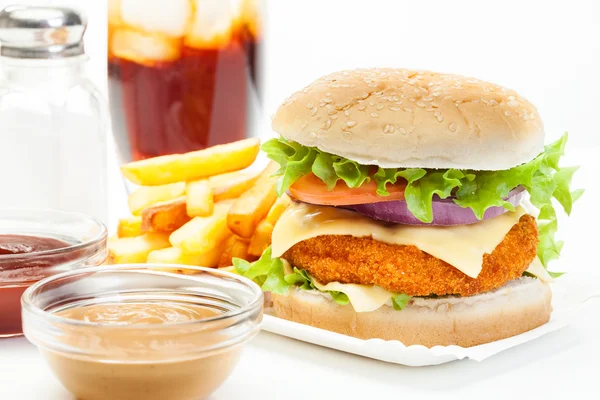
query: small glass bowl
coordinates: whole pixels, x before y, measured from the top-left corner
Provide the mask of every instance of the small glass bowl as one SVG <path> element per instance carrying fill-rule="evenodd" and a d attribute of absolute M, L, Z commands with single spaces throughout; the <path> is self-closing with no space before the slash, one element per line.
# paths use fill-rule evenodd
<path fill-rule="evenodd" d="M 23 326 L 27 339 L 38 347 L 63 385 L 76 396 L 87 400 L 104 399 L 167 399 L 171 400 L 204 398 L 209 395 L 225 381 L 238 361 L 242 345 L 258 333 L 263 313 L 263 292 L 253 281 L 231 273 L 208 268 L 186 266 L 186 275 L 169 272 L 181 267 L 176 265 L 132 264 L 81 269 L 47 278 L 30 287 L 24 294 L 22 300 Z M 63 318 L 55 313 L 79 307 L 109 304 L 142 303 L 169 304 L 175 306 L 198 306 L 214 311 L 216 315 L 205 319 L 184 322 L 153 324 L 107 324 Z"/>
<path fill-rule="evenodd" d="M 68 247 L 51 250 L 19 254 L 0 255 L 0 338 L 22 335 L 20 298 L 27 287 L 43 278 L 63 272 L 88 266 L 96 266 L 102 264 L 107 256 L 107 229 L 101 222 L 82 214 L 49 210 L 3 209 L 0 212 L 0 235 L 19 235 L 43 237 L 60 240 L 67 243 Z"/>

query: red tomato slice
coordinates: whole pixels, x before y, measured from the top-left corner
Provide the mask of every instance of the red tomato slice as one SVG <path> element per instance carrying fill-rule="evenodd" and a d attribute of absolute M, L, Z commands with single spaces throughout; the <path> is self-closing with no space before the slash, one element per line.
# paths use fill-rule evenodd
<path fill-rule="evenodd" d="M 373 180 L 363 184 L 357 188 L 351 188 L 342 180 L 338 181 L 333 190 L 329 190 L 326 184 L 313 174 L 311 173 L 300 178 L 288 189 L 291 196 L 300 201 L 312 204 L 337 206 L 361 204 L 365 204 L 390 201 L 404 200 L 404 192 L 406 185 L 404 180 L 393 185 L 387 185 L 387 189 L 391 194 L 388 196 L 381 196 L 376 193 L 377 185 Z"/>

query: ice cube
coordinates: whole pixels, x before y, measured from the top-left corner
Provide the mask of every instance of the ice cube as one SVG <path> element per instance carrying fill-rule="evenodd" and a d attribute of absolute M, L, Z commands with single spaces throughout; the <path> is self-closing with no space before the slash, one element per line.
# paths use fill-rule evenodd
<path fill-rule="evenodd" d="M 178 59 L 181 51 L 180 40 L 170 38 L 164 35 L 156 34 L 145 34 L 128 29 L 118 29 L 112 34 L 110 46 L 112 53 L 117 57 L 133 61 L 140 64 L 149 65 L 162 61 L 172 61 Z"/>
<path fill-rule="evenodd" d="M 192 24 L 186 36 L 185 43 L 192 47 L 204 47 L 208 45 L 219 45 L 226 44 L 230 37 L 234 24 L 237 23 L 240 15 L 242 0 L 195 0 L 196 10 Z"/>
<path fill-rule="evenodd" d="M 179 37 L 183 36 L 185 32 L 192 13 L 191 4 L 189 0 L 121 0 L 121 15 L 124 22 L 129 25 L 147 32 L 156 33 L 162 33 L 174 37 Z"/>
<path fill-rule="evenodd" d="M 121 20 L 121 0 L 108 0 L 108 20 L 109 24 L 114 25 L 120 25 L 122 21 Z"/>

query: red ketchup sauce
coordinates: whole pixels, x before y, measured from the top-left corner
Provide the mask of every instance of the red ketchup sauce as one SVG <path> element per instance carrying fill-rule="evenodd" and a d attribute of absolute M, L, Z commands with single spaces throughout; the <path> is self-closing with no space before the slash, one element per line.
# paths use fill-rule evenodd
<path fill-rule="evenodd" d="M 0 337 L 8 337 L 22 334 L 20 298 L 27 287 L 41 279 L 56 273 L 52 271 L 52 267 L 72 261 L 79 257 L 79 251 L 67 251 L 72 244 L 54 238 L 22 235 L 0 234 Z"/>

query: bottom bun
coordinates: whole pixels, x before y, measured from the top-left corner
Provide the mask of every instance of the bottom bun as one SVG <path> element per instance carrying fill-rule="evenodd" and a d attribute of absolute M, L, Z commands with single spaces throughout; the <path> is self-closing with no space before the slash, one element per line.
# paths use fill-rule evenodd
<path fill-rule="evenodd" d="M 423 345 L 429 347 L 440 345 L 454 345 L 469 347 L 494 341 L 517 335 L 542 325 L 550 320 L 552 292 L 549 286 L 538 279 L 523 277 L 493 291 L 469 297 L 413 298 L 409 304 L 401 311 L 394 310 L 391 306 L 384 306 L 375 311 L 357 313 L 350 304 L 341 306 L 334 302 L 329 295 L 314 291 L 291 290 L 287 296 L 272 294 L 274 316 L 292 321 L 363 339 L 378 338 L 386 340 L 398 340 L 407 345 Z"/>

